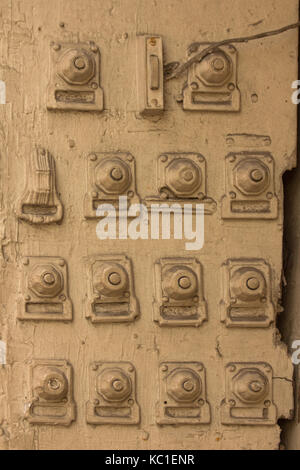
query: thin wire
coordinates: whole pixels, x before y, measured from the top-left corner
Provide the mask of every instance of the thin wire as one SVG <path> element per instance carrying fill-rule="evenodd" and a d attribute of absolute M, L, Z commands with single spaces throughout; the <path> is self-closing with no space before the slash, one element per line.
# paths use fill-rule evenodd
<path fill-rule="evenodd" d="M 190 67 L 193 63 L 198 62 L 206 55 L 212 52 L 216 49 L 222 46 L 235 43 L 246 43 L 250 41 L 256 40 L 267 37 L 278 35 L 290 30 L 295 29 L 300 27 L 300 20 L 299 22 L 292 24 L 286 26 L 278 29 L 249 36 L 226 39 L 219 42 L 212 43 L 211 45 L 193 56 L 181 65 L 178 65 L 173 73 L 165 78 L 166 80 L 170 80 L 178 77 Z"/>

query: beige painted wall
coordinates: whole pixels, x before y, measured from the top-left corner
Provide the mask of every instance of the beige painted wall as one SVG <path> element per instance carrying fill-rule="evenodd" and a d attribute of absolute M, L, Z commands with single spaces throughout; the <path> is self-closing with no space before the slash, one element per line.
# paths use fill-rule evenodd
<path fill-rule="evenodd" d="M 165 83 L 165 110 L 159 118 L 143 119 L 137 112 L 136 57 L 136 35 L 145 33 L 162 35 L 165 63 L 185 59 L 188 46 L 197 41 L 206 42 L 271 30 L 298 20 L 298 2 L 277 0 L 163 0 L 84 0 L 20 1 L 2 0 L 0 7 L 0 77 L 7 85 L 7 104 L 0 107 L 1 194 L 1 239 L 2 245 L 0 334 L 7 347 L 7 364 L 0 369 L 0 447 L 4 449 L 76 449 L 80 448 L 165 449 L 277 449 L 280 442 L 280 426 L 222 424 L 220 404 L 225 397 L 225 368 L 228 363 L 269 363 L 273 369 L 272 391 L 278 417 L 289 417 L 292 404 L 292 365 L 284 345 L 280 343 L 274 324 L 267 328 L 228 328 L 220 321 L 221 265 L 230 258 L 264 259 L 271 266 L 272 299 L 276 309 L 280 310 L 282 258 L 283 205 L 282 173 L 295 165 L 296 145 L 296 106 L 291 103 L 291 82 L 297 79 L 297 31 L 292 31 L 279 36 L 238 45 L 238 85 L 241 95 L 241 111 L 233 113 L 185 111 L 177 100 L 187 76 Z M 161 153 L 194 152 L 203 154 L 207 163 L 207 193 L 217 204 L 215 213 L 205 216 L 205 243 L 202 250 L 192 254 L 201 264 L 208 319 L 201 327 L 159 327 L 152 318 L 154 262 L 160 258 L 188 256 L 183 241 L 111 241 L 99 241 L 96 236 L 96 221 L 84 219 L 83 202 L 86 191 L 86 160 L 89 152 L 129 152 L 135 157 L 137 190 L 142 199 L 157 192 L 155 163 Z M 46 110 L 47 89 L 50 73 L 50 41 L 75 43 L 90 40 L 98 44 L 101 54 L 101 86 L 104 92 L 104 111 L 100 113 Z M 278 217 L 272 220 L 223 220 L 221 214 L 221 203 L 225 190 L 225 156 L 230 152 L 246 151 L 271 151 L 275 162 L 275 189 L 279 202 Z M 84 262 L 88 255 L 125 253 L 132 260 L 136 295 L 139 300 L 141 315 L 135 322 L 121 324 L 93 324 L 85 318 L 84 308 L 88 279 Z M 68 266 L 69 294 L 73 304 L 73 322 L 21 321 L 17 319 L 17 297 L 22 295 L 23 256 L 52 256 L 65 258 Z M 86 423 L 86 403 L 89 398 L 89 364 L 94 361 L 130 361 L 136 368 L 136 396 L 141 412 L 140 424 L 129 426 L 119 424 L 94 426 Z M 155 407 L 159 399 L 159 363 L 173 361 L 181 363 L 198 361 L 204 364 L 211 415 L 210 424 L 157 425 Z M 68 360 L 74 371 L 74 398 L 77 408 L 76 419 L 69 427 L 29 424 L 23 415 L 32 390 L 28 379 L 28 361 L 33 359 Z M 58 192 L 64 207 L 64 218 L 60 225 L 32 225 L 17 219 L 15 207 L 25 185 L 25 168 L 36 144 L 48 149 L 55 159 Z M 228 134 L 246 134 L 269 136 L 265 142 L 245 138 L 238 146 L 226 139 Z"/>

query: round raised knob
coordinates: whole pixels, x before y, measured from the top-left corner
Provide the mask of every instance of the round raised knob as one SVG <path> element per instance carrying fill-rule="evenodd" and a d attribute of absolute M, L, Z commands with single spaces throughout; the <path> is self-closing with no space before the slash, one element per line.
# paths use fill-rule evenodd
<path fill-rule="evenodd" d="M 234 392 L 238 398 L 242 401 L 246 403 L 258 403 L 264 400 L 269 391 L 269 383 L 267 377 L 260 371 L 256 369 L 242 369 L 233 380 L 233 388 Z"/>
<path fill-rule="evenodd" d="M 58 75 L 62 78 L 68 83 L 72 85 L 81 85 L 85 84 L 91 80 L 94 76 L 96 67 L 94 58 L 92 54 L 88 51 L 84 49 L 69 49 L 61 55 L 58 61 L 57 67 Z"/>
<path fill-rule="evenodd" d="M 268 187 L 270 182 L 270 173 L 268 167 L 262 162 L 257 159 L 253 158 L 249 158 L 242 161 L 234 168 L 233 172 L 235 184 L 238 189 L 245 195 L 258 195 L 265 191 Z"/>
<path fill-rule="evenodd" d="M 187 380 L 183 383 L 183 387 L 185 391 L 190 392 L 195 389 L 195 383 L 191 380 Z"/>
<path fill-rule="evenodd" d="M 51 285 L 55 283 L 55 277 L 52 272 L 48 272 L 43 275 L 43 279 L 46 284 Z"/>
<path fill-rule="evenodd" d="M 201 393 L 202 388 L 201 379 L 193 370 L 185 368 L 176 368 L 167 378 L 167 392 L 171 397 L 177 401 L 182 402 L 191 402 L 198 398 Z"/>
<path fill-rule="evenodd" d="M 116 181 L 120 181 L 123 177 L 123 173 L 120 167 L 116 167 L 111 170 L 111 175 L 112 179 L 114 179 Z"/>
<path fill-rule="evenodd" d="M 118 263 L 104 263 L 98 267 L 94 273 L 93 278 L 94 287 L 96 291 L 100 294 L 107 296 L 122 296 L 129 287 L 129 280 L 128 275 L 125 269 Z"/>
<path fill-rule="evenodd" d="M 95 181 L 97 186 L 105 192 L 109 194 L 121 194 L 125 192 L 130 186 L 132 177 L 130 167 L 124 162 L 118 158 L 108 158 L 99 163 L 96 169 L 95 174 Z"/>
<path fill-rule="evenodd" d="M 66 377 L 64 373 L 60 369 L 54 368 L 47 368 L 42 378 L 42 385 L 38 389 L 38 395 L 42 398 L 46 400 L 53 401 L 59 401 L 67 395 L 68 391 L 68 382 Z"/>
<path fill-rule="evenodd" d="M 116 272 L 111 272 L 113 273 L 109 274 L 108 278 L 110 283 L 111 284 L 115 286 L 120 284 L 121 282 L 121 278 L 120 274 Z"/>
<path fill-rule="evenodd" d="M 193 171 L 192 171 L 188 169 L 184 171 L 182 177 L 183 175 L 183 179 L 187 182 L 189 182 L 193 180 L 194 176 L 194 175 Z"/>
<path fill-rule="evenodd" d="M 132 388 L 131 378 L 120 369 L 116 368 L 111 369 L 105 369 L 97 378 L 97 392 L 103 396 L 105 400 L 110 401 L 124 401 L 131 394 Z"/>
<path fill-rule="evenodd" d="M 52 297 L 56 296 L 60 293 L 63 288 L 63 277 L 61 272 L 55 267 L 49 264 L 50 265 L 38 265 L 34 266 L 30 274 L 28 281 L 28 285 L 29 289 L 33 291 L 36 296 L 43 297 Z"/>
<path fill-rule="evenodd" d="M 166 180 L 167 184 L 174 194 L 178 196 L 187 197 L 192 196 L 199 187 L 200 187 L 202 179 L 201 170 L 193 161 L 186 158 L 177 158 L 170 163 L 166 169 Z"/>
<path fill-rule="evenodd" d="M 255 268 L 250 268 L 244 267 L 238 269 L 234 271 L 231 277 L 230 282 L 231 295 L 243 301 L 254 301 L 266 295 L 266 281 L 264 276 L 262 272 Z"/>
<path fill-rule="evenodd" d="M 166 267 L 163 272 L 163 289 L 167 297 L 177 300 L 189 299 L 196 295 L 198 290 L 198 282 L 197 277 L 194 271 L 190 268 L 186 266 L 176 265 L 178 266 Z"/>
<path fill-rule="evenodd" d="M 219 72 L 220 71 L 224 70 L 226 64 L 223 58 L 218 57 L 212 60 L 212 66 L 214 70 Z"/>
<path fill-rule="evenodd" d="M 204 57 L 196 66 L 196 74 L 197 78 L 203 82 L 208 86 L 220 86 L 230 79 L 232 72 L 232 63 L 230 58 L 224 52 L 220 51 L 216 51 L 209 54 Z"/>
<path fill-rule="evenodd" d="M 263 389 L 263 384 L 261 382 L 257 381 L 253 381 L 249 383 L 249 388 L 252 392 L 257 393 L 262 391 Z"/>
<path fill-rule="evenodd" d="M 191 285 L 191 280 L 190 278 L 186 276 L 182 276 L 179 280 L 178 283 L 180 288 L 181 287 L 183 289 L 188 289 Z"/>
<path fill-rule="evenodd" d="M 251 179 L 255 182 L 261 182 L 264 178 L 264 172 L 260 169 L 255 169 L 251 171 L 250 175 Z"/>
<path fill-rule="evenodd" d="M 119 392 L 119 391 L 123 390 L 124 386 L 124 383 L 123 382 L 119 380 L 115 380 L 112 385 L 114 389 L 115 390 Z"/>
<path fill-rule="evenodd" d="M 77 69 L 80 70 L 84 69 L 86 66 L 86 65 L 85 61 L 83 57 L 76 57 L 74 61 L 74 64 Z"/>
<path fill-rule="evenodd" d="M 252 277 L 248 279 L 246 283 L 247 287 L 251 290 L 257 290 L 259 288 L 260 284 L 260 280 L 256 277 Z"/>

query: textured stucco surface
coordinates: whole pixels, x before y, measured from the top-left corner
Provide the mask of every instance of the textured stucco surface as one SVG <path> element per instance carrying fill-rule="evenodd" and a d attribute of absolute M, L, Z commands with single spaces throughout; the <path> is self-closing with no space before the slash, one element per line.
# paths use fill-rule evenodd
<path fill-rule="evenodd" d="M 298 20 L 298 1 L 264 0 L 184 0 L 102 0 L 27 1 L 0 0 L 0 79 L 6 82 L 6 104 L 0 106 L 1 195 L 0 199 L 1 287 L 0 336 L 7 345 L 7 364 L 0 367 L 0 449 L 115 449 L 277 449 L 280 441 L 280 426 L 223 426 L 220 421 L 220 404 L 224 396 L 225 365 L 230 362 L 269 362 L 274 370 L 274 400 L 278 409 L 278 417 L 288 417 L 293 404 L 291 381 L 293 370 L 286 348 L 279 340 L 275 326 L 259 329 L 228 329 L 220 322 L 219 303 L 221 299 L 220 267 L 227 259 L 244 257 L 265 259 L 271 266 L 274 303 L 280 312 L 282 261 L 283 197 L 281 175 L 296 164 L 296 106 L 291 103 L 291 83 L 297 79 L 297 32 L 293 31 L 283 35 L 238 46 L 238 81 L 242 103 L 239 113 L 201 113 L 184 111 L 176 99 L 187 77 L 165 83 L 165 111 L 159 119 L 143 119 L 137 114 L 136 85 L 136 33 L 162 34 L 165 63 L 185 59 L 187 47 L 195 41 L 212 41 L 274 29 Z M 199 152 L 206 157 L 208 194 L 218 203 L 216 213 L 205 218 L 205 245 L 199 253 L 193 253 L 203 265 L 204 292 L 208 307 L 208 320 L 199 328 L 161 328 L 152 321 L 153 281 L 153 264 L 160 257 L 186 256 L 184 241 L 99 241 L 96 236 L 96 221 L 83 220 L 83 201 L 86 190 L 86 155 L 91 152 L 119 151 L 129 151 L 136 159 L 137 190 L 142 198 L 156 193 L 155 161 L 162 152 Z M 279 201 L 279 219 L 268 221 L 221 220 L 220 204 L 225 184 L 224 159 L 233 149 L 226 144 L 226 135 L 239 133 L 269 135 L 272 143 L 267 148 L 274 157 L 276 170 L 275 186 Z M 50 41 L 74 42 L 94 40 L 101 50 L 101 85 L 104 91 L 104 109 L 103 113 L 51 112 L 46 109 Z M 133 323 L 93 325 L 84 317 L 83 304 L 87 289 L 84 257 L 101 253 L 124 253 L 133 260 L 135 291 L 140 304 L 141 317 Z M 73 303 L 73 319 L 72 323 L 21 322 L 16 319 L 16 302 L 20 287 L 20 261 L 23 256 L 61 256 L 67 261 L 69 273 L 69 293 Z M 203 425 L 158 426 L 155 421 L 155 405 L 158 399 L 158 366 L 161 361 L 200 361 L 206 366 L 207 398 L 211 406 L 211 423 Z M 108 425 L 95 427 L 86 424 L 86 403 L 88 399 L 88 367 L 91 361 L 131 361 L 137 370 L 137 399 L 141 409 L 141 424 L 132 426 Z M 27 362 L 32 359 L 67 359 L 74 368 L 74 397 L 77 407 L 77 420 L 68 428 L 56 426 L 31 426 L 24 418 L 24 403 L 28 393 Z M 55 158 L 58 191 L 64 206 L 64 218 L 61 225 L 32 225 L 18 221 L 15 215 L 15 203 L 25 184 L 25 165 L 36 144 L 47 148 Z"/>

